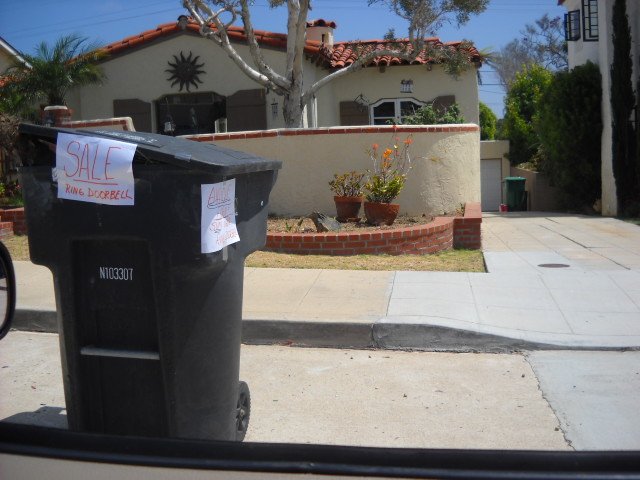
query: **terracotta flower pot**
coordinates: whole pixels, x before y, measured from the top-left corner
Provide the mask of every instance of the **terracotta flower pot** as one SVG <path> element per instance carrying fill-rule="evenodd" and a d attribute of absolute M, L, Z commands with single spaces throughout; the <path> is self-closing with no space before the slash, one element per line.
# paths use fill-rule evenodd
<path fill-rule="evenodd" d="M 374 225 L 380 225 L 384 224 L 389 226 L 393 224 L 399 212 L 400 204 L 393 204 L 364 201 L 364 212 L 368 223 Z"/>
<path fill-rule="evenodd" d="M 41 109 L 41 120 L 44 125 L 61 126 L 65 123 L 71 120 L 72 112 L 67 106 L 63 105 L 57 106 L 46 106 Z"/>
<path fill-rule="evenodd" d="M 363 197 L 354 197 L 334 196 L 334 200 L 336 207 L 336 220 L 342 223 L 349 222 L 355 222 L 359 221 L 359 213 L 363 199 Z"/>

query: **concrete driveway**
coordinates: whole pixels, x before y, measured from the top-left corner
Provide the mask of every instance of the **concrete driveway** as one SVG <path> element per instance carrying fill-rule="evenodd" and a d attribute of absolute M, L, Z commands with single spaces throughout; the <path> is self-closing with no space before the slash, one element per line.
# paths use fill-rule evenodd
<path fill-rule="evenodd" d="M 563 264 L 573 271 L 625 271 L 640 270 L 640 227 L 613 218 L 544 212 L 515 212 L 506 214 L 483 213 L 482 235 L 484 251 L 488 269 L 491 273 L 507 271 L 546 273 L 551 268 L 539 266 L 543 264 Z"/>
<path fill-rule="evenodd" d="M 640 227 L 612 218 L 537 212 L 515 212 L 506 214 L 484 213 L 482 226 L 483 248 L 488 274 L 423 272 L 396 272 L 387 315 L 380 323 L 387 327 L 380 341 L 391 347 L 422 348 L 430 338 L 429 347 L 448 349 L 459 345 L 473 347 L 480 343 L 485 352 L 491 347 L 520 349 L 543 348 L 636 348 L 640 346 Z"/>

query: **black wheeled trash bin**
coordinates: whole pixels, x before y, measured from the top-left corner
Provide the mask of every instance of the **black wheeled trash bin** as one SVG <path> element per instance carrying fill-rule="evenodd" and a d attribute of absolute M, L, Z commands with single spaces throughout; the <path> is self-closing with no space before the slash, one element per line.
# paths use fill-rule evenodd
<path fill-rule="evenodd" d="M 71 430 L 112 434 L 222 440 L 243 439 L 248 419 L 249 398 L 247 386 L 239 380 L 244 257 L 265 245 L 267 205 L 280 163 L 212 145 L 178 138 L 138 132 L 64 130 L 23 124 L 19 127 L 28 152 L 24 156 L 21 174 L 32 262 L 51 268 L 54 278 L 68 424 Z"/>

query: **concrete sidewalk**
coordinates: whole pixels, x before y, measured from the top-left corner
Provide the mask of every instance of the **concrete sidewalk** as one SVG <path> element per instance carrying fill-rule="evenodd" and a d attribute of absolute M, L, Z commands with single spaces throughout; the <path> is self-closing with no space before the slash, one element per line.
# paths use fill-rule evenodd
<path fill-rule="evenodd" d="M 243 342 L 253 344 L 279 343 L 310 346 L 463 351 L 501 351 L 543 349 L 640 349 L 640 228 L 614 219 L 553 214 L 512 213 L 506 216 L 485 214 L 483 232 L 488 273 L 414 272 L 389 272 L 247 268 L 245 276 Z M 55 332 L 55 304 L 51 276 L 48 270 L 26 262 L 16 262 L 18 289 L 16 328 Z M 569 266 L 557 268 L 541 266 L 546 264 Z"/>
<path fill-rule="evenodd" d="M 565 438 L 558 419 L 539 388 L 538 380 L 524 354 L 469 354 L 293 348 L 278 346 L 245 346 L 241 348 L 240 378 L 248 383 L 251 391 L 251 416 L 246 442 L 281 442 L 407 448 L 468 448 L 570 450 L 570 446 Z M 0 403 L 0 421 L 67 429 L 58 335 L 43 333 L 11 332 L 0 344 L 0 389 L 3 393 Z M 630 442 L 623 447 L 630 449 L 639 443 Z M 601 443 L 599 448 L 608 449 L 608 445 Z"/>

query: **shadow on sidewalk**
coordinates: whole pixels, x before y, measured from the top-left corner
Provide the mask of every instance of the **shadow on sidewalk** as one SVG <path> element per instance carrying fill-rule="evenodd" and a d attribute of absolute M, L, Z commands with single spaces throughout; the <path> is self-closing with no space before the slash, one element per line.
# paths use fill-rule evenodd
<path fill-rule="evenodd" d="M 18 413 L 1 420 L 2 422 L 33 425 L 55 428 L 68 429 L 66 409 L 62 407 L 56 407 L 44 406 L 35 411 Z"/>

